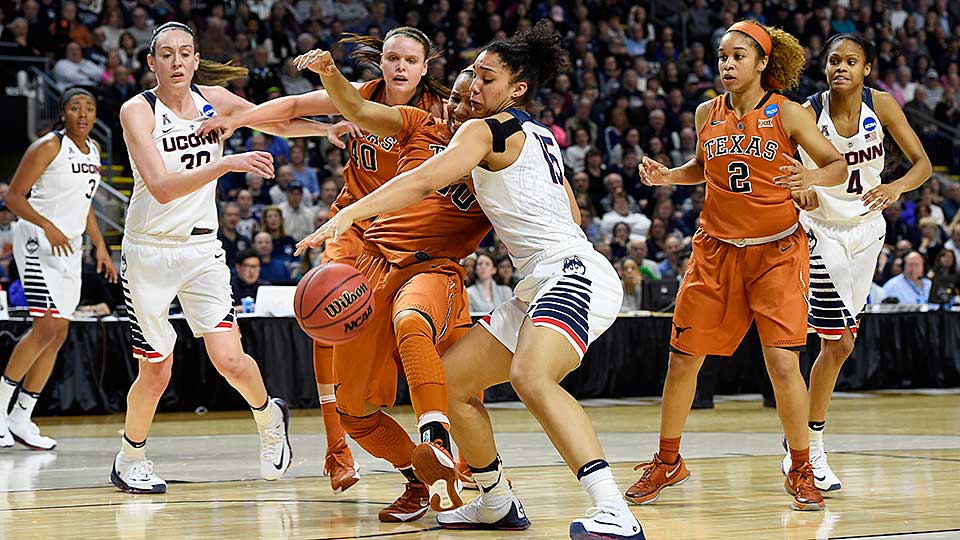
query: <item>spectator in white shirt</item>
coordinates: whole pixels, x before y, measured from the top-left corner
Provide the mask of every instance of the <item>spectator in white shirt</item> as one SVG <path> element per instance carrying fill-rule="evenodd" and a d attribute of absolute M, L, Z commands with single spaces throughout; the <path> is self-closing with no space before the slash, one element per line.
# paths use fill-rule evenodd
<path fill-rule="evenodd" d="M 270 188 L 269 195 L 273 205 L 278 206 L 287 201 L 286 191 L 290 183 L 295 181 L 292 165 L 287 164 L 278 168 L 276 174 L 276 184 Z M 302 188 L 303 198 L 303 204 L 309 206 L 313 205 L 314 195 L 309 189 Z"/>
<path fill-rule="evenodd" d="M 592 148 L 590 141 L 590 135 L 588 129 L 580 127 L 574 131 L 574 144 L 568 147 L 564 151 L 564 158 L 566 165 L 576 172 L 584 171 L 585 166 L 585 160 L 587 152 Z"/>
<path fill-rule="evenodd" d="M 614 195 L 613 200 L 613 209 L 605 214 L 601 221 L 601 231 L 608 236 L 612 234 L 614 228 L 617 223 L 624 222 L 629 226 L 632 233 L 639 236 L 646 237 L 651 224 L 651 220 L 642 214 L 634 212 L 630 212 L 629 201 L 625 192 L 621 191 Z"/>
<path fill-rule="evenodd" d="M 894 89 L 900 92 L 903 96 L 904 104 L 913 101 L 915 91 L 919 84 L 911 80 L 912 74 L 910 68 L 907 66 L 900 66 L 897 70 L 897 79 L 894 85 Z"/>
<path fill-rule="evenodd" d="M 147 48 L 152 40 L 153 29 L 153 25 L 149 18 L 146 10 L 139 6 L 134 8 L 132 17 L 133 21 L 133 26 L 127 28 L 127 31 L 133 36 L 136 41 L 137 47 L 139 49 Z"/>
<path fill-rule="evenodd" d="M 280 204 L 279 207 L 283 217 L 284 227 L 286 231 L 294 240 L 299 241 L 314 231 L 315 209 L 307 206 L 303 204 L 303 187 L 298 181 L 294 181 L 288 184 L 286 192 L 286 201 Z"/>
<path fill-rule="evenodd" d="M 62 91 L 72 86 L 97 86 L 103 75 L 103 69 L 95 63 L 83 58 L 81 46 L 75 42 L 71 42 L 66 49 L 66 57 L 58 61 L 54 67 L 53 76 Z"/>
<path fill-rule="evenodd" d="M 614 195 L 624 191 L 623 179 L 621 175 L 617 173 L 609 173 L 604 178 L 604 184 L 607 190 L 607 194 L 600 200 L 601 210 L 604 214 L 611 211 L 613 202 Z M 627 194 L 627 198 L 630 212 L 639 212 L 639 206 L 636 201 L 631 195 Z"/>
<path fill-rule="evenodd" d="M 467 289 L 471 313 L 488 313 L 501 304 L 511 299 L 514 294 L 509 287 L 497 284 L 494 278 L 496 267 L 492 256 L 486 253 L 477 254 L 475 266 L 476 281 Z"/>

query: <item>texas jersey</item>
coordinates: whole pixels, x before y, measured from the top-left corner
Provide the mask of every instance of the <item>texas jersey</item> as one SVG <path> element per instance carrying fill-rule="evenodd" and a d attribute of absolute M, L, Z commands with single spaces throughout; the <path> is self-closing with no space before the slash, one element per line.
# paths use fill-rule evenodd
<path fill-rule="evenodd" d="M 444 188 L 413 205 L 398 211 L 378 216 L 365 232 L 364 239 L 376 245 L 391 263 L 402 266 L 430 258 L 446 258 L 458 261 L 473 251 L 490 229 L 490 223 L 466 184 L 458 183 Z M 399 147 L 397 174 L 413 169 L 446 147 L 452 135 L 445 122 L 418 108 L 402 106 L 397 108 L 403 117 L 403 129 L 394 137 Z"/>
<path fill-rule="evenodd" d="M 192 239 L 205 240 L 217 232 L 218 222 L 216 202 L 216 181 L 209 182 L 196 191 L 166 203 L 160 203 L 149 191 L 131 157 L 134 185 L 126 217 L 125 234 L 132 233 L 131 238 L 148 237 L 155 241 L 174 240 L 184 241 Z M 183 119 L 163 103 L 151 89 L 141 94 L 151 106 L 154 112 L 153 141 L 168 172 L 179 173 L 199 167 L 223 157 L 223 143 L 218 132 L 213 132 L 201 137 L 195 133 L 205 119 L 213 117 L 216 113 L 213 106 L 202 95 L 197 85 L 191 85 L 191 94 L 200 116 L 193 119 Z"/>
<path fill-rule="evenodd" d="M 572 249 L 578 245 L 593 249 L 584 233 L 574 220 L 564 182 L 561 153 L 552 133 L 548 128 L 534 121 L 527 112 L 516 109 L 507 109 L 514 118 L 500 126 L 516 121 L 526 136 L 523 147 L 515 162 L 500 171 L 491 171 L 477 166 L 472 172 L 476 197 L 493 226 L 499 239 L 503 241 L 520 276 L 526 276 L 533 268 L 538 259 L 562 249 Z"/>
<path fill-rule="evenodd" d="M 881 175 L 884 165 L 883 131 L 874 108 L 872 91 L 864 87 L 862 97 L 857 132 L 848 138 L 840 135 L 831 117 L 829 90 L 811 96 L 807 99 L 817 116 L 817 124 L 822 133 L 846 159 L 848 178 L 846 183 L 830 187 L 815 187 L 819 200 L 819 207 L 807 213 L 810 217 L 833 223 L 854 224 L 861 221 L 871 213 L 861 200 L 862 195 L 881 184 Z M 806 168 L 817 168 L 817 165 L 801 146 L 800 155 Z"/>
<path fill-rule="evenodd" d="M 62 132 L 56 131 L 56 135 L 60 140 L 60 150 L 53 160 L 42 173 L 32 187 L 29 200 L 30 205 L 41 215 L 52 222 L 68 239 L 75 239 L 82 235 L 86 228 L 87 219 L 92 199 L 99 185 L 101 177 L 101 170 L 99 150 L 90 138 L 85 141 L 88 149 L 85 154 L 73 140 Z"/>
<path fill-rule="evenodd" d="M 762 238 L 780 233 L 797 224 L 798 212 L 791 198 L 789 191 L 774 184 L 773 178 L 782 174 L 778 167 L 791 164 L 783 154 L 794 156 L 796 148 L 782 125 L 781 107 L 787 98 L 769 91 L 755 108 L 739 119 L 734 111 L 728 94 L 715 98 L 707 118 L 697 136 L 702 148 L 707 189 L 701 220 L 701 228 L 710 236 L 720 239 Z"/>

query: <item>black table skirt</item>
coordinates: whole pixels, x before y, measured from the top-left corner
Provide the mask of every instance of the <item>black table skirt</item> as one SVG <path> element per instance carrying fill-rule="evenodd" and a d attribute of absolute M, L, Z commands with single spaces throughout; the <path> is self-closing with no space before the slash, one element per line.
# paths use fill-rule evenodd
<path fill-rule="evenodd" d="M 917 313 L 864 314 L 856 348 L 837 381 L 839 390 L 960 386 L 960 313 L 929 312 Z M 136 362 L 131 358 L 129 327 L 125 321 L 73 322 L 51 379 L 38 404 L 38 414 L 59 414 L 116 412 L 124 410 L 126 393 L 137 372 Z M 576 398 L 659 396 L 667 368 L 670 319 L 655 317 L 623 317 L 590 348 L 581 366 L 562 383 Z M 312 364 L 311 343 L 292 318 L 239 318 L 245 350 L 258 361 L 270 395 L 281 397 L 296 407 L 318 407 Z M 172 320 L 178 336 L 171 384 L 159 404 L 162 411 L 242 409 L 246 403 L 212 367 L 201 340 L 193 338 L 185 320 Z M 751 330 L 735 354 L 728 358 L 709 358 L 718 368 L 717 394 L 758 393 L 769 387 L 756 330 Z M 29 329 L 29 320 L 0 321 L 0 367 L 5 365 L 16 341 Z M 818 338 L 811 334 L 807 351 L 801 355 L 801 368 L 806 376 L 819 348 Z M 492 401 L 517 399 L 509 384 L 487 390 L 487 399 Z M 409 403 L 406 387 L 401 382 L 397 403 Z"/>

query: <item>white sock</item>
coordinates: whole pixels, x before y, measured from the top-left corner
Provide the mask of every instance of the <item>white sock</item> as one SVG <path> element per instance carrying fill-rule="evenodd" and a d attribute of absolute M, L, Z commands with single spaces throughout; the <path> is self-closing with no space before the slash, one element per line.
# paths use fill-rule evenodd
<path fill-rule="evenodd" d="M 587 492 L 591 499 L 593 506 L 608 506 L 619 507 L 625 504 L 613 476 L 611 468 L 604 462 L 604 466 L 593 471 L 583 476 L 579 480 L 583 489 Z"/>
<path fill-rule="evenodd" d="M 503 471 L 502 464 L 498 455 L 494 462 L 480 470 L 475 469 L 471 467 L 473 477 L 481 489 L 481 497 L 500 497 L 508 495 L 510 491 L 509 484 L 503 476 Z"/>
<path fill-rule="evenodd" d="M 808 429 L 809 447 L 811 451 L 811 456 L 816 453 L 821 453 L 824 451 L 823 442 L 823 429 L 818 430 Z"/>
<path fill-rule="evenodd" d="M 141 460 L 145 459 L 145 450 L 146 440 L 135 446 L 128 440 L 126 436 L 122 436 L 121 450 L 120 454 L 123 461 L 129 462 Z"/>
<path fill-rule="evenodd" d="M 19 383 L 11 380 L 4 376 L 0 378 L 0 415 L 6 415 L 13 395 Z"/>
<path fill-rule="evenodd" d="M 10 416 L 22 422 L 29 421 L 31 417 L 39 395 L 28 392 L 21 388 L 16 404 L 10 414 Z"/>
<path fill-rule="evenodd" d="M 259 428 L 267 427 L 275 424 L 282 419 L 282 415 L 278 405 L 268 395 L 266 406 L 262 409 L 251 409 L 256 422 Z"/>

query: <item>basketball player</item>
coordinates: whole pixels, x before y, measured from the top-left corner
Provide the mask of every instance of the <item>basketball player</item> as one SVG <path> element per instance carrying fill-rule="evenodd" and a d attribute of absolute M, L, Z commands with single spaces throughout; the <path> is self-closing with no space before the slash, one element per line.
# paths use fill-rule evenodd
<path fill-rule="evenodd" d="M 798 213 L 790 192 L 806 198 L 813 185 L 833 186 L 843 181 L 844 165 L 841 156 L 817 130 L 809 114 L 775 90 L 797 86 L 804 62 L 803 50 L 795 38 L 782 30 L 743 20 L 731 26 L 722 37 L 718 51 L 718 67 L 726 93 L 700 105 L 695 114 L 699 144 L 695 158 L 680 167 L 669 169 L 645 158 L 641 167 L 642 180 L 649 185 L 694 185 L 707 181 L 707 197 L 701 218 L 701 228 L 694 234 L 692 255 L 678 295 L 673 322 L 669 368 L 663 391 L 659 450 L 650 462 L 639 465 L 643 476 L 626 492 L 626 498 L 640 505 L 654 502 L 664 487 L 683 482 L 690 476 L 679 453 L 680 436 L 694 397 L 698 372 L 707 354 L 731 355 L 752 323 L 756 321 L 781 420 L 794 461 L 785 484 L 796 510 L 822 510 L 823 498 L 813 485 L 806 426 L 808 404 L 797 351 L 806 345 L 807 281 L 809 266 L 806 236 L 798 224 Z M 808 170 L 791 157 L 801 143 L 820 168 Z"/>
<path fill-rule="evenodd" d="M 269 480 L 280 479 L 292 460 L 288 436 L 289 412 L 283 400 L 269 398 L 255 360 L 243 352 L 231 297 L 230 276 L 220 244 L 216 239 L 217 215 L 215 196 L 216 180 L 227 172 L 250 172 L 268 178 L 273 176 L 273 158 L 268 152 L 250 152 L 223 157 L 223 140 L 215 133 L 202 136 L 196 133 L 202 121 L 219 113 L 228 114 L 254 106 L 220 86 L 199 86 L 192 82 L 218 84 L 246 74 L 246 70 L 200 60 L 195 37 L 189 27 L 172 21 L 155 29 L 146 60 L 159 81 L 157 87 L 128 100 L 121 109 L 120 118 L 131 161 L 135 183 L 127 214 L 121 263 L 121 276 L 133 334 L 133 354 L 139 361 L 139 375 L 130 389 L 122 447 L 115 460 L 110 481 L 118 488 L 129 493 L 163 493 L 167 484 L 153 472 L 153 464 L 145 458 L 146 439 L 158 401 L 169 381 L 176 335 L 168 320 L 169 305 L 177 295 L 193 334 L 202 336 L 212 363 L 251 406 L 260 434 L 260 475 Z M 257 129 L 280 136 L 315 135 L 326 128 L 304 120 L 257 125 Z"/>
<path fill-rule="evenodd" d="M 354 35 L 341 41 L 356 45 L 352 56 L 360 62 L 379 65 L 384 77 L 356 85 L 363 98 L 389 105 L 410 105 L 440 115 L 448 89 L 428 75 L 429 64 L 437 57 L 430 39 L 420 30 L 410 27 L 399 27 L 388 32 L 384 40 Z M 358 466 L 347 446 L 337 410 L 334 381 L 333 348 L 314 342 L 314 364 L 327 441 L 325 473 L 330 476 L 332 489 L 338 493 L 351 487 L 359 480 Z M 350 135 L 350 160 L 344 168 L 345 186 L 331 208 L 331 215 L 380 186 L 396 174 L 398 158 L 396 140 L 390 137 L 382 138 L 355 130 Z M 340 114 L 325 89 L 300 95 L 278 98 L 236 115 L 214 117 L 201 128 L 202 135 L 223 128 L 225 137 L 238 127 L 305 116 Z M 351 233 L 325 245 L 323 262 L 338 262 L 353 266 L 363 249 L 362 234 L 369 222 L 356 224 Z M 420 504 L 420 498 L 412 495 L 396 503 L 405 508 Z"/>
<path fill-rule="evenodd" d="M 110 282 L 116 283 L 117 275 L 90 203 L 100 182 L 100 149 L 89 135 L 96 120 L 96 102 L 94 96 L 85 90 L 73 87 L 62 94 L 60 102 L 62 128 L 35 141 L 24 154 L 5 199 L 7 205 L 21 220 L 14 223 L 14 255 L 22 277 L 30 314 L 34 319 L 31 329 L 14 348 L 0 383 L 0 447 L 12 447 L 15 440 L 34 450 L 52 450 L 57 441 L 42 435 L 31 417 L 35 404 L 53 369 L 59 351 L 67 336 L 69 322 L 81 296 L 82 236 L 85 230 L 94 244 L 97 270 L 104 273 Z M 19 385 L 19 396 L 9 417 L 7 413 L 10 400 Z"/>
<path fill-rule="evenodd" d="M 335 347 L 334 357 L 340 395 L 339 406 L 347 432 L 371 454 L 387 459 L 411 479 L 406 490 L 417 489 L 436 511 L 445 510 L 462 504 L 454 482 L 428 488 L 413 477 L 412 460 L 414 444 L 399 425 L 379 408 L 393 405 L 396 393 L 397 371 L 392 352 L 397 348 L 408 383 L 422 441 L 434 441 L 450 453 L 448 394 L 440 354 L 463 335 L 472 323 L 463 284 L 464 271 L 458 261 L 474 251 L 491 226 L 466 184 L 460 183 L 434 193 L 414 206 L 379 215 L 364 233 L 367 248 L 357 260 L 357 266 L 374 286 L 378 311 L 367 325 L 366 337 Z M 390 107 L 367 100 L 340 74 L 329 52 L 315 50 L 299 60 L 321 75 L 323 85 L 344 117 L 375 136 L 395 138 L 399 147 L 399 174 L 416 167 L 447 146 L 455 125 L 471 117 L 467 98 L 474 72 L 460 73 L 447 104 L 450 124 L 422 110 L 410 107 Z M 417 511 L 383 511 L 380 518 L 384 521 L 417 519 L 426 513 L 426 505 Z"/>
<path fill-rule="evenodd" d="M 906 192 L 919 188 L 931 174 L 932 166 L 918 138 L 895 99 L 887 93 L 863 87 L 864 78 L 870 73 L 875 56 L 873 46 L 857 34 L 835 34 L 824 46 L 824 67 L 830 89 L 810 96 L 804 106 L 815 119 L 821 132 L 845 158 L 847 169 L 846 182 L 831 188 L 815 187 L 814 192 L 818 208 L 802 213 L 800 219 L 810 242 L 811 296 L 808 323 L 821 337 L 820 353 L 811 371 L 809 392 L 810 406 L 809 420 L 810 456 L 816 487 L 823 491 L 839 490 L 842 484 L 828 464 L 823 443 L 823 434 L 827 411 L 840 369 L 853 350 L 860 315 L 866 303 L 878 257 L 883 246 L 886 224 L 881 212 Z M 884 163 L 884 128 L 889 131 L 912 164 L 903 177 L 886 184 L 880 184 Z M 799 152 L 805 166 L 813 169 L 816 165 L 802 146 Z M 793 463 L 788 453 L 780 464 L 785 474 Z"/>
<path fill-rule="evenodd" d="M 558 383 L 564 376 L 578 366 L 588 345 L 610 326 L 618 313 L 623 291 L 613 266 L 593 248 L 578 225 L 579 213 L 570 188 L 563 176 L 562 156 L 551 132 L 534 121 L 524 109 L 540 87 L 568 64 L 560 37 L 543 22 L 507 41 L 496 41 L 484 48 L 473 65 L 476 76 L 470 92 L 474 116 L 489 118 L 464 122 L 446 149 L 412 171 L 404 173 L 349 207 L 300 243 L 300 247 L 320 244 L 325 238 L 345 233 L 356 220 L 405 208 L 472 173 L 476 197 L 524 279 L 517 285 L 515 297 L 494 310 L 443 355 L 450 395 L 451 430 L 481 488 L 481 495 L 466 506 L 439 515 L 438 522 L 448 528 L 521 529 L 530 526 L 521 505 L 503 476 L 489 418 L 475 394 L 486 388 L 509 380 L 530 411 L 535 415 L 594 503 L 586 516 L 571 523 L 570 538 L 644 538 L 642 530 L 621 497 L 592 426 L 584 410 Z M 443 447 L 428 441 L 416 447 L 413 467 L 427 483 L 456 481 L 455 461 Z"/>

